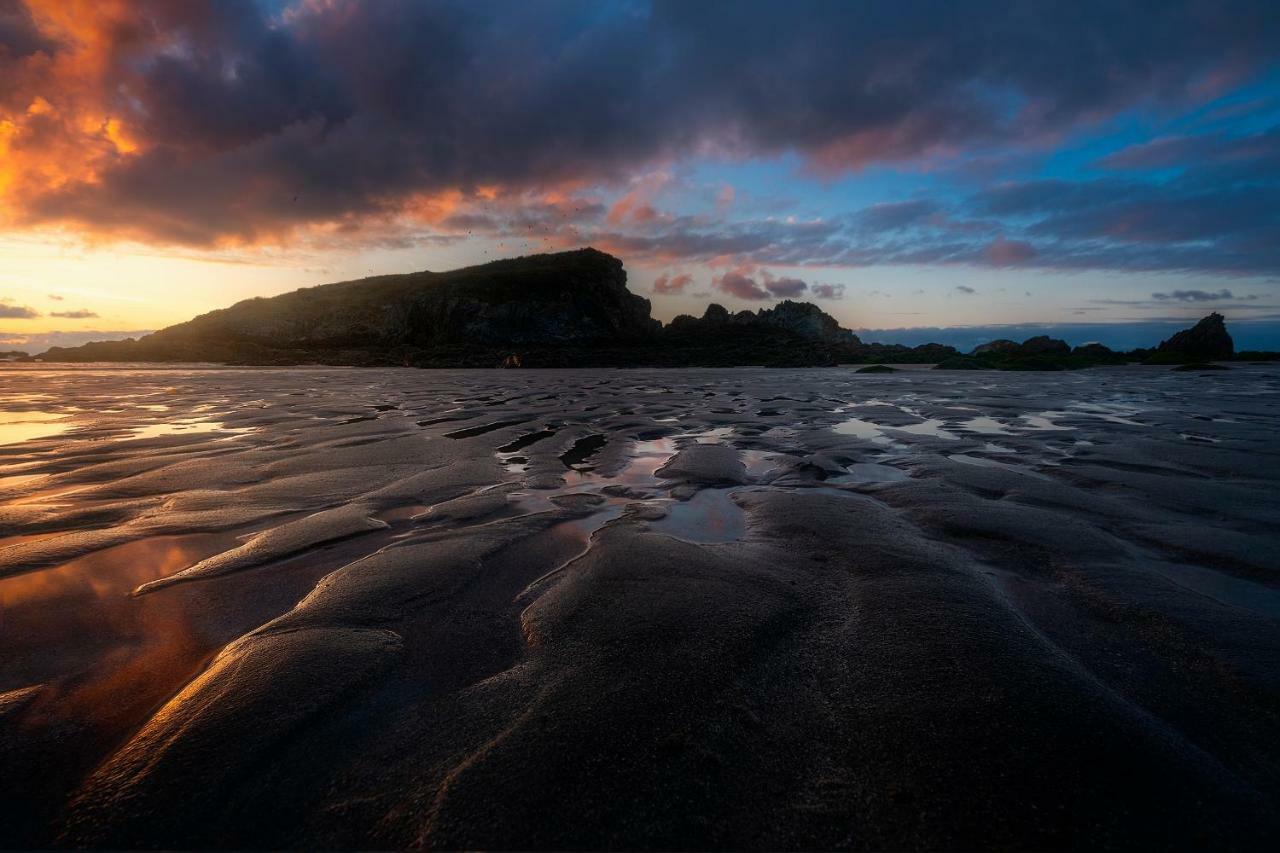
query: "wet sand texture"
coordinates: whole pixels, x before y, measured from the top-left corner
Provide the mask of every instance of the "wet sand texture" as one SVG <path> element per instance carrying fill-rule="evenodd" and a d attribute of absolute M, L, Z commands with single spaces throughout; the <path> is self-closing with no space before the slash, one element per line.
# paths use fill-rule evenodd
<path fill-rule="evenodd" d="M 1262 848 L 1280 841 L 1280 372 L 1273 365 L 1202 375 L 1134 367 L 1061 374 L 732 370 L 486 372 L 334 369 L 16 370 L 5 372 L 0 404 L 13 428 L 0 442 L 0 789 L 3 846 L 435 848 Z"/>

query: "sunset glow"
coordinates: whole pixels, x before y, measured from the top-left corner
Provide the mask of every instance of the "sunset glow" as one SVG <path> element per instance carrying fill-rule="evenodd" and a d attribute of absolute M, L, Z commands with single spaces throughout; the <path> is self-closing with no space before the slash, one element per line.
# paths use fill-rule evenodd
<path fill-rule="evenodd" d="M 651 298 L 662 320 L 718 301 L 736 309 L 788 297 L 815 300 L 849 328 L 882 330 L 1007 324 L 1104 325 L 1185 321 L 1215 308 L 1228 314 L 1245 346 L 1280 346 L 1280 17 L 1273 3 L 1071 4 L 1012 16 L 997 3 L 955 9 L 911 2 L 873 10 L 846 3 L 823 5 L 823 14 L 782 16 L 768 4 L 611 3 L 501 4 L 324 1 L 0 0 L 0 346 L 30 349 L 149 331 L 249 297 L 378 273 L 451 268 L 498 258 L 591 245 L 625 259 L 633 291 Z"/>

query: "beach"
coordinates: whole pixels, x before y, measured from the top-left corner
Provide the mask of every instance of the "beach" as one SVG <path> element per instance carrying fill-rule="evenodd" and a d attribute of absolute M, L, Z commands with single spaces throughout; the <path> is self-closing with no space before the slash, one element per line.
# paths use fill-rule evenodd
<path fill-rule="evenodd" d="M 653 848 L 1256 847 L 1278 840 L 1280 818 L 1280 366 L 1239 364 L 1214 373 L 1136 366 L 1049 373 L 913 370 L 859 375 L 854 369 L 486 370 L 80 366 L 0 365 L 0 755 L 3 847 Z"/>

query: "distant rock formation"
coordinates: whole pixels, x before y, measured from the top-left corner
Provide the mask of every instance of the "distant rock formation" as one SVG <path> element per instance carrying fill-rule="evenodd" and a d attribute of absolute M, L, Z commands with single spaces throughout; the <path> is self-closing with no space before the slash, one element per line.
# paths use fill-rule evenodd
<path fill-rule="evenodd" d="M 673 319 L 666 331 L 676 336 L 694 333 L 705 334 L 718 334 L 750 328 L 758 330 L 779 331 L 804 340 L 853 345 L 861 345 L 860 341 L 852 331 L 840 327 L 838 321 L 815 305 L 786 300 L 771 308 L 763 308 L 756 312 L 744 310 L 732 315 L 722 306 L 716 303 L 708 305 L 702 317 L 696 318 L 690 315 L 680 315 Z"/>
<path fill-rule="evenodd" d="M 1179 332 L 1157 346 L 1157 352 L 1166 358 L 1173 357 L 1197 362 L 1229 359 L 1235 354 L 1234 343 L 1225 326 L 1225 318 L 1220 313 L 1215 312 L 1202 319 L 1191 328 Z"/>
<path fill-rule="evenodd" d="M 1213 313 L 1201 320 L 1192 328 L 1178 332 L 1155 351 L 1140 349 L 1127 352 L 1116 352 L 1097 342 L 1071 348 L 1065 341 L 1041 335 L 1030 338 L 1020 344 L 1006 339 L 1000 339 L 975 347 L 968 356 L 938 360 L 937 368 L 944 369 L 1057 370 L 1076 369 L 1098 365 L 1140 362 L 1150 364 L 1177 364 L 1231 358 L 1234 351 L 1233 343 L 1226 331 L 1223 315 Z M 1266 357 L 1268 353 L 1258 353 L 1258 357 Z"/>
<path fill-rule="evenodd" d="M 1025 356 L 1044 355 L 1059 355 L 1071 353 L 1071 348 L 1065 341 L 1042 335 L 1025 340 L 1018 348 L 1018 353 Z"/>
<path fill-rule="evenodd" d="M 622 261 L 590 248 L 577 251 L 512 259 L 444 273 L 429 272 L 384 276 L 307 288 L 272 298 L 250 299 L 135 340 L 93 343 L 71 349 L 53 348 L 43 358 L 48 361 L 218 362 L 244 364 L 404 365 L 428 367 L 739 366 L 818 366 L 857 362 L 927 362 L 955 356 L 956 350 L 936 344 L 913 348 L 865 343 L 816 305 L 789 301 L 755 311 L 728 312 L 722 305 L 709 305 L 701 318 L 680 315 L 667 328 L 651 318 L 649 301 L 627 290 Z"/>
<path fill-rule="evenodd" d="M 275 297 L 250 299 L 133 341 L 94 343 L 72 349 L 54 348 L 44 355 L 46 361 L 219 361 L 239 363 L 273 363 L 398 364 L 435 356 L 447 361 L 454 352 L 459 363 L 499 364 L 503 359 L 488 352 L 526 347 L 612 347 L 651 340 L 662 326 L 650 317 L 650 301 L 627 290 L 622 261 L 591 248 L 576 251 L 506 260 L 444 273 L 427 272 L 381 276 L 302 289 Z"/>
<path fill-rule="evenodd" d="M 971 351 L 970 355 L 978 355 L 988 353 L 996 353 L 1013 352 L 1017 350 L 1019 346 L 1017 342 L 1007 339 L 997 339 L 984 344 L 978 345 Z"/>
<path fill-rule="evenodd" d="M 622 260 L 591 248 L 505 260 L 443 273 L 427 272 L 380 276 L 307 288 L 270 298 L 254 298 L 134 340 L 96 342 L 73 348 L 52 348 L 41 357 L 47 362 L 212 362 L 271 365 L 307 364 L 454 367 L 826 366 L 854 363 L 926 363 L 952 369 L 1058 370 L 1137 360 L 1179 362 L 1229 358 L 1235 349 L 1220 314 L 1211 314 L 1193 328 L 1176 334 L 1153 352 L 1114 353 L 1096 343 L 1073 349 L 1064 341 L 1040 335 L 1019 343 L 1002 338 L 977 347 L 967 356 L 936 342 L 914 347 L 864 342 L 816 305 L 788 300 L 767 308 L 734 312 L 711 303 L 700 318 L 682 314 L 665 327 L 650 316 L 650 302 L 628 290 Z"/>
<path fill-rule="evenodd" d="M 1013 354 L 1026 356 L 1035 355 L 1070 353 L 1071 347 L 1064 341 L 1042 335 L 1029 338 L 1020 344 L 1012 340 L 1006 339 L 997 339 L 975 347 L 970 354 L 975 356 L 987 354 Z"/>
<path fill-rule="evenodd" d="M 1072 354 L 1074 355 L 1098 359 L 1108 359 L 1113 357 L 1117 354 L 1106 346 L 1096 342 L 1093 342 L 1078 346 L 1071 350 Z"/>
<path fill-rule="evenodd" d="M 758 312 L 756 321 L 765 325 L 787 331 L 809 340 L 818 340 L 833 343 L 857 345 L 862 343 L 852 331 L 841 328 L 837 320 L 813 304 L 785 300 L 772 308 L 762 309 Z"/>
<path fill-rule="evenodd" d="M 29 358 L 29 354 L 25 351 L 11 350 L 9 351 L 0 351 L 0 361 L 10 361 Z"/>
<path fill-rule="evenodd" d="M 723 306 L 713 303 L 706 308 L 702 318 L 679 314 L 663 331 L 666 352 L 682 363 L 704 365 L 758 364 L 789 366 L 874 362 L 909 363 L 932 363 L 957 355 L 955 348 L 934 343 L 913 347 L 862 342 L 852 330 L 842 328 L 835 319 L 815 305 L 786 300 L 773 307 L 730 314 Z"/>

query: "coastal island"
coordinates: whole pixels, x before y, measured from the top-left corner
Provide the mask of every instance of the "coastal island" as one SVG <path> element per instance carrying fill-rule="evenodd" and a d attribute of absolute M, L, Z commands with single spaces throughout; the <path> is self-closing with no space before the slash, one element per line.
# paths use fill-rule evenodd
<path fill-rule="evenodd" d="M 681 314 L 665 326 L 651 316 L 650 301 L 628 290 L 622 260 L 594 249 L 587 249 L 502 260 L 452 271 L 387 275 L 304 288 L 274 297 L 249 299 L 137 339 L 95 342 L 72 348 L 55 347 L 37 357 L 43 362 L 214 362 L 239 365 L 303 365 L 455 367 L 808 367 L 847 364 L 932 364 L 942 369 L 1060 370 L 1123 363 L 1187 364 L 1234 358 L 1235 348 L 1221 315 L 1216 313 L 1152 348 L 1118 353 L 1094 342 L 1076 346 L 1041 335 L 1025 341 L 996 340 L 965 354 L 936 342 L 913 347 L 864 342 L 813 303 L 784 300 L 773 307 L 733 313 L 713 302 L 700 318 Z"/>

